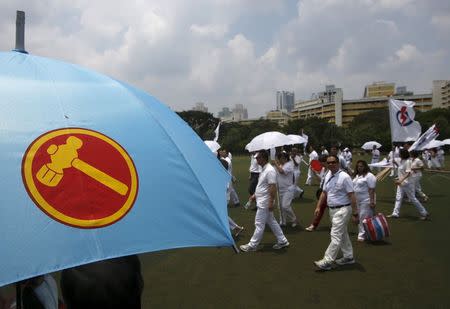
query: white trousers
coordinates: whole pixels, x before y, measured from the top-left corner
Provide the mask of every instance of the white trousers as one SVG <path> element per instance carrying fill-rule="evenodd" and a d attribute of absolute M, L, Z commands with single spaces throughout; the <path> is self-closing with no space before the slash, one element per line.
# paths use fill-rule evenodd
<path fill-rule="evenodd" d="M 363 219 L 370 218 L 374 216 L 374 212 L 372 208 L 370 207 L 370 203 L 361 203 L 357 201 L 357 206 L 359 215 L 358 234 L 358 239 L 365 239 L 366 237 L 364 228 L 362 223 Z"/>
<path fill-rule="evenodd" d="M 353 250 L 349 235 L 347 226 L 351 216 L 352 212 L 351 206 L 348 206 L 335 209 L 329 209 L 329 214 L 331 223 L 332 223 L 330 235 L 331 237 L 331 241 L 324 255 L 324 259 L 331 262 L 336 260 L 339 251 L 342 251 L 343 257 L 346 258 L 353 258 Z"/>
<path fill-rule="evenodd" d="M 422 191 L 421 185 L 420 183 L 422 176 L 413 176 L 412 179 L 414 183 L 414 190 L 415 194 L 422 198 L 427 198 L 426 194 Z"/>
<path fill-rule="evenodd" d="M 317 177 L 317 176 L 311 168 L 308 168 L 308 172 L 306 181 L 306 185 L 311 185 L 312 183 L 313 177 Z"/>
<path fill-rule="evenodd" d="M 240 203 L 239 198 L 236 192 L 232 183 L 233 182 L 230 182 L 228 188 L 227 196 L 228 194 L 229 196 L 229 198 L 232 204 L 235 205 L 239 203 Z"/>
<path fill-rule="evenodd" d="M 282 192 L 280 190 L 279 195 L 280 205 L 282 214 L 281 217 L 281 224 L 284 225 L 289 222 L 289 223 L 297 221 L 296 215 L 295 214 L 292 208 L 291 204 L 294 197 L 294 190 L 292 189 L 293 190 L 289 190 Z"/>
<path fill-rule="evenodd" d="M 234 220 L 229 217 L 228 216 L 229 226 L 230 230 L 234 230 L 236 228 L 240 226 L 237 224 L 236 223 Z"/>
<path fill-rule="evenodd" d="M 249 245 L 256 248 L 262 240 L 265 227 L 266 223 L 270 227 L 276 238 L 278 243 L 283 243 L 287 242 L 287 240 L 283 233 L 281 228 L 273 215 L 273 211 L 269 211 L 267 208 L 263 209 L 258 207 L 255 217 L 255 230 L 253 235 L 250 240 Z"/>
<path fill-rule="evenodd" d="M 403 198 L 406 195 L 408 199 L 409 199 L 419 212 L 421 216 L 426 216 L 428 213 L 421 203 L 420 202 L 415 196 L 415 186 L 414 182 L 410 182 L 412 183 L 405 183 L 405 184 L 401 186 L 397 186 L 396 199 L 394 209 L 392 213 L 392 215 L 399 216 Z"/>

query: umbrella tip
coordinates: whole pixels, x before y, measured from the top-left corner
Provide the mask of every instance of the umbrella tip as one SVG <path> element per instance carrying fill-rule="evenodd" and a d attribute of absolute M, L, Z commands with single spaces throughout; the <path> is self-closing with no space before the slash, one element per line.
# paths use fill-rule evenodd
<path fill-rule="evenodd" d="M 24 42 L 25 26 L 25 12 L 23 11 L 17 11 L 16 14 L 16 44 L 14 49 L 12 50 L 14 51 L 27 54 L 29 53 L 25 50 Z"/>

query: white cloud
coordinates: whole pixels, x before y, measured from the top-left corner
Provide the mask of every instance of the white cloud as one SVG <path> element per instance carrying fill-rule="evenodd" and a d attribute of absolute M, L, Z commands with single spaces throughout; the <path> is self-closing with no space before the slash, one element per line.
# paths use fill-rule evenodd
<path fill-rule="evenodd" d="M 224 37 L 224 36 L 228 31 L 228 26 L 226 25 L 216 25 L 212 24 L 206 25 L 200 25 L 195 24 L 191 25 L 190 30 L 193 34 L 203 37 L 210 37 L 215 39 L 219 39 Z"/>

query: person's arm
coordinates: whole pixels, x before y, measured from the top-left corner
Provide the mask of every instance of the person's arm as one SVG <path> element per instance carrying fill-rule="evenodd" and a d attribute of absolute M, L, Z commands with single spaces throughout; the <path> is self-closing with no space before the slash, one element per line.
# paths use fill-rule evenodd
<path fill-rule="evenodd" d="M 317 216 L 319 214 L 321 206 L 324 203 L 326 203 L 327 197 L 327 193 L 324 191 L 322 191 L 318 201 L 316 205 L 316 207 L 314 211 L 314 215 Z"/>
<path fill-rule="evenodd" d="M 351 201 L 352 213 L 352 221 L 357 224 L 358 222 L 359 224 L 359 215 L 356 203 L 356 198 L 354 192 L 351 192 L 347 193 Z"/>
<path fill-rule="evenodd" d="M 369 188 L 369 194 L 370 202 L 370 206 L 373 210 L 375 207 L 375 189 L 373 188 Z"/>
<path fill-rule="evenodd" d="M 273 211 L 274 207 L 274 203 L 276 195 L 276 184 L 269 184 L 269 211 Z"/>

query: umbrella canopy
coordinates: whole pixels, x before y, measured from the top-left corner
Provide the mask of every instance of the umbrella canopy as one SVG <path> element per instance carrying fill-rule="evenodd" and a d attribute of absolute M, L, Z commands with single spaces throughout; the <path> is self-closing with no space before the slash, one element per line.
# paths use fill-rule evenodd
<path fill-rule="evenodd" d="M 382 145 L 379 143 L 375 141 L 371 141 L 364 143 L 361 147 L 362 149 L 367 150 L 372 150 L 374 145 L 377 149 L 381 147 Z"/>
<path fill-rule="evenodd" d="M 270 149 L 281 146 L 288 145 L 292 144 L 292 140 L 284 134 L 276 131 L 269 132 L 263 133 L 253 138 L 244 148 L 250 152 L 262 150 Z"/>
<path fill-rule="evenodd" d="M 307 144 L 307 139 L 299 135 L 289 134 L 291 135 L 287 135 L 291 140 L 292 143 L 290 144 Z"/>
<path fill-rule="evenodd" d="M 216 141 L 207 140 L 205 141 L 204 142 L 212 152 L 216 153 L 221 147 Z"/>
<path fill-rule="evenodd" d="M 229 180 L 228 174 L 191 128 L 165 105 L 146 93 L 122 82 L 68 63 L 15 52 L 0 53 L 0 150 L 0 161 L 2 168 L 0 204 L 2 208 L 0 219 L 0 286 L 19 280 L 70 267 L 114 257 L 164 249 L 193 246 L 230 246 L 234 244 L 228 225 L 226 202 L 226 186 Z"/>

